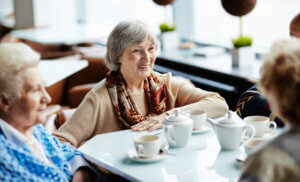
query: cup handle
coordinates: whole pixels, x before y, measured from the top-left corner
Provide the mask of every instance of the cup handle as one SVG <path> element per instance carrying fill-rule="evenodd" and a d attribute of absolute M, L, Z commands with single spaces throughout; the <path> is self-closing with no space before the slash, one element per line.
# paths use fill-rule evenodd
<path fill-rule="evenodd" d="M 272 121 L 270 121 L 269 123 L 268 130 L 269 133 L 270 129 L 272 130 L 272 133 L 275 133 L 277 128 L 277 126 L 276 122 Z M 273 126 L 273 128 L 272 129 L 269 127 Z"/>
<path fill-rule="evenodd" d="M 164 131 L 165 131 L 165 135 L 167 139 L 167 140 L 171 145 L 175 146 L 176 144 L 176 143 L 172 137 L 170 136 L 173 132 L 173 125 L 166 125 Z"/>
<path fill-rule="evenodd" d="M 144 154 L 143 150 L 144 152 L 143 147 L 142 145 L 137 145 L 136 151 L 137 151 L 138 156 L 143 156 L 143 152 Z"/>
<path fill-rule="evenodd" d="M 247 125 L 243 127 L 242 142 L 242 143 L 254 137 L 256 133 L 255 128 L 251 125 Z M 245 137 L 247 133 L 248 134 L 249 132 L 250 130 L 250 136 L 246 137 L 248 138 Z"/>

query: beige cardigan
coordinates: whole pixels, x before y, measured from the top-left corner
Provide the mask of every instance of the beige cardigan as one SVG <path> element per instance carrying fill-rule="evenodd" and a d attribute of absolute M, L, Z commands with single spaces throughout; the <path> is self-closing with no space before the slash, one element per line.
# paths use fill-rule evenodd
<path fill-rule="evenodd" d="M 70 142 L 73 146 L 78 147 L 85 141 L 98 134 L 121 130 L 117 122 L 112 103 L 105 84 L 106 79 L 103 79 L 87 94 L 71 118 L 53 134 L 62 142 Z M 170 73 L 166 74 L 155 73 L 159 76 L 166 82 L 167 96 L 166 104 L 168 113 L 173 113 L 172 109 L 176 107 L 180 107 L 182 111 L 194 109 L 202 109 L 207 111 L 208 117 L 216 117 L 224 115 L 227 111 L 228 107 L 224 99 L 217 94 L 218 93 L 209 92 L 190 86 L 181 81 L 173 79 Z M 132 96 L 140 113 L 144 116 L 148 114 L 148 109 L 143 91 L 140 93 Z"/>

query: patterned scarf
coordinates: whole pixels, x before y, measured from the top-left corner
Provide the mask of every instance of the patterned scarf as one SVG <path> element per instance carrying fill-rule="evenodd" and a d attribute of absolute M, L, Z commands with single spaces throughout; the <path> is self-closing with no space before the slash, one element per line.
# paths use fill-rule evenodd
<path fill-rule="evenodd" d="M 166 87 L 164 82 L 158 77 L 153 74 L 153 71 L 144 81 L 144 90 L 148 106 L 149 106 L 150 112 L 148 116 L 144 117 L 139 113 L 134 101 L 129 92 L 127 88 L 127 84 L 119 71 L 112 71 L 107 74 L 106 79 L 106 86 L 112 102 L 114 107 L 115 112 L 120 123 L 120 127 L 124 129 L 128 129 L 133 125 L 145 120 L 150 114 L 158 114 L 163 113 L 166 109 Z"/>

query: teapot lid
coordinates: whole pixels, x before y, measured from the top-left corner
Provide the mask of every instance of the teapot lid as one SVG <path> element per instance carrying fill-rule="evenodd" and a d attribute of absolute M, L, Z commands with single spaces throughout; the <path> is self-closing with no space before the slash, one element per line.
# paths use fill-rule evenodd
<path fill-rule="evenodd" d="M 219 124 L 230 125 L 240 124 L 240 122 L 236 121 L 238 120 L 233 119 L 233 114 L 230 110 L 228 113 L 228 118 L 223 120 L 219 121 Z"/>
<path fill-rule="evenodd" d="M 175 115 L 172 115 L 166 118 L 166 120 L 173 122 L 180 122 L 184 121 L 187 117 L 187 116 L 180 114 L 180 113 L 179 109 L 175 109 Z"/>

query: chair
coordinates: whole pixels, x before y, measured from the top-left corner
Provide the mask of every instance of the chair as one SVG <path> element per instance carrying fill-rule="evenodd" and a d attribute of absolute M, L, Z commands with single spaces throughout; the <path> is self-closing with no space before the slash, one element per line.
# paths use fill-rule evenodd
<path fill-rule="evenodd" d="M 67 81 L 65 91 L 66 89 L 66 100 L 65 102 L 72 108 L 74 108 L 78 106 L 88 91 L 95 86 L 95 84 L 102 80 L 106 75 L 109 70 L 106 65 L 104 60 L 104 56 L 106 49 L 105 47 L 101 46 L 94 46 L 90 47 L 82 47 L 77 49 L 77 51 L 81 54 L 82 58 L 82 59 L 86 59 L 88 62 L 88 67 L 73 75 L 68 78 Z"/>

